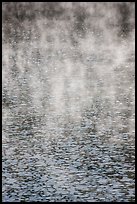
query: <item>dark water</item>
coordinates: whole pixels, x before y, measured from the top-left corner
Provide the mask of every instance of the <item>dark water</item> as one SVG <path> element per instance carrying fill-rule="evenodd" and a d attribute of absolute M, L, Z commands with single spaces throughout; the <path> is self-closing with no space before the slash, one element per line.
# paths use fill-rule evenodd
<path fill-rule="evenodd" d="M 99 3 L 56 3 L 56 7 L 50 3 L 3 3 L 3 39 L 2 97 L 2 202 L 21 201 L 66 201 L 99 202 L 103 201 L 118 202 L 135 202 L 135 128 L 134 119 L 135 115 L 134 98 L 134 9 L 134 3 L 102 3 L 101 8 Z"/>

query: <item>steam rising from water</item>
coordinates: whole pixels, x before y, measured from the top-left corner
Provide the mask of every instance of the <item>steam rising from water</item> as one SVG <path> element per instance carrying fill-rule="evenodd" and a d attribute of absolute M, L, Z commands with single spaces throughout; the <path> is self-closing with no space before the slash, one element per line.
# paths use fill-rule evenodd
<path fill-rule="evenodd" d="M 37 116 L 43 116 L 46 124 L 51 128 L 55 125 L 59 127 L 71 123 L 75 125 L 80 125 L 85 111 L 94 111 L 98 112 L 96 127 L 99 131 L 103 126 L 107 129 L 111 128 L 116 129 L 112 126 L 123 124 L 120 118 L 118 119 L 116 112 L 126 111 L 127 107 L 130 106 L 130 112 L 128 118 L 128 132 L 132 132 L 131 124 L 134 119 L 134 37 L 134 3 L 91 3 L 81 2 L 77 3 L 67 2 L 57 2 L 55 3 L 43 2 L 11 3 L 3 3 L 3 22 L 2 26 L 3 38 L 3 72 L 2 70 L 3 95 L 4 103 L 9 105 L 13 102 L 17 109 L 16 115 L 23 114 L 33 114 Z M 105 117 L 106 113 L 111 111 L 111 118 Z M 8 110 L 12 111 L 13 107 Z"/>
<path fill-rule="evenodd" d="M 135 97 L 134 93 L 135 69 L 134 65 L 135 57 L 135 3 L 131 2 L 116 3 L 108 2 L 19 2 L 4 2 L 2 6 L 2 64 L 2 106 L 3 174 L 3 201 L 55 201 L 59 200 L 64 201 L 117 201 L 134 201 L 134 161 Z"/>

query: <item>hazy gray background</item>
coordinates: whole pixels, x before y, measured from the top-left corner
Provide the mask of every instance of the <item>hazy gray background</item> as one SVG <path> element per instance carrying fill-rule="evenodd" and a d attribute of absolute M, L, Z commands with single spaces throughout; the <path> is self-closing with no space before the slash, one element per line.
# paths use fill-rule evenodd
<path fill-rule="evenodd" d="M 67 188 L 65 195 L 70 199 L 68 195 L 69 190 L 73 186 L 72 195 L 76 194 L 80 197 L 72 198 L 72 200 L 81 201 L 84 199 L 91 201 L 94 197 L 95 201 L 99 201 L 103 198 L 107 201 L 120 201 L 121 198 L 125 201 L 130 201 L 134 200 L 134 160 L 134 133 L 135 125 L 134 121 L 135 111 L 134 99 L 135 85 L 135 5 L 133 2 L 116 3 L 104 2 L 97 3 L 93 2 L 18 2 L 2 3 L 2 93 L 3 151 L 3 201 L 15 201 L 14 196 L 18 199 L 27 199 L 31 202 L 32 198 L 27 192 L 26 198 L 22 198 L 25 192 L 21 187 L 15 188 L 18 196 L 8 190 L 10 185 L 8 184 L 9 178 L 14 180 L 15 185 L 19 185 L 18 175 L 21 171 L 16 169 L 23 165 L 18 163 L 22 159 L 21 152 L 28 151 L 30 148 L 32 152 L 27 154 L 27 158 L 30 159 L 32 155 L 39 155 L 39 160 L 48 160 L 49 152 L 55 157 L 58 153 L 51 150 L 53 146 L 52 140 L 56 141 L 54 148 L 59 146 L 58 141 L 63 137 L 64 139 L 62 145 L 66 144 L 64 140 L 68 140 L 70 145 L 68 150 L 72 153 L 73 141 L 74 138 L 80 137 L 87 148 L 86 138 L 94 135 L 96 142 L 90 141 L 91 146 L 88 152 L 95 150 L 96 157 L 99 157 L 96 148 L 100 141 L 104 142 L 103 147 L 116 145 L 120 145 L 119 150 L 123 155 L 120 159 L 125 158 L 126 153 L 130 159 L 128 170 L 132 170 L 132 177 L 129 183 L 133 182 L 130 193 L 125 193 L 118 197 L 119 193 L 123 187 L 119 185 L 118 190 L 111 198 L 103 196 L 93 196 L 96 190 L 90 191 L 86 198 L 75 189 L 77 185 L 74 180 Z M 63 184 L 61 176 L 59 177 L 57 190 L 66 183 L 65 174 L 70 180 L 71 176 L 71 171 L 67 171 L 61 164 L 60 171 L 62 176 L 64 173 Z M 51 149 L 43 156 L 38 151 L 43 147 L 37 147 L 41 142 Z M 55 198 L 61 199 L 61 196 L 51 194 L 43 199 L 56 200 Z M 75 155 L 81 159 L 81 150 L 77 151 L 74 147 L 74 157 L 70 158 L 74 161 Z M 55 167 L 57 162 L 50 164 L 50 172 L 56 175 Z M 15 163 L 14 167 L 18 173 L 9 170 L 12 162 Z M 87 165 L 90 164 L 92 156 L 87 155 L 88 160 Z M 37 146 L 28 147 L 34 140 Z M 127 183 L 124 185 L 127 190 L 131 188 Z M 28 140 L 27 146 L 24 146 L 23 140 Z M 57 183 L 55 178 L 51 176 L 53 183 Z M 35 201 L 43 198 L 37 195 Z M 76 148 L 79 147 L 79 138 L 77 142 Z M 29 170 L 31 176 L 35 174 Z M 15 154 L 15 146 L 18 150 Z M 48 190 L 45 190 L 44 196 L 45 196 Z M 64 155 L 68 154 L 62 150 Z M 101 154 L 102 160 L 105 156 Z M 89 184 L 84 183 L 88 188 Z M 76 170 L 75 175 L 79 173 Z M 94 175 L 91 171 L 91 177 Z M 23 135 L 24 139 L 20 139 Z M 30 161 L 26 161 L 26 165 Z M 106 195 L 110 195 L 107 191 Z M 26 157 L 24 152 L 23 157 Z"/>

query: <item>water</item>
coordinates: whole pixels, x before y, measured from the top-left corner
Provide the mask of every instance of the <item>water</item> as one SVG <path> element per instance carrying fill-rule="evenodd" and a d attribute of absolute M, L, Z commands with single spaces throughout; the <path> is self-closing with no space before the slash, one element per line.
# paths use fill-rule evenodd
<path fill-rule="evenodd" d="M 134 3 L 89 3 L 83 2 L 75 3 L 69 2 L 45 3 L 14 3 L 3 3 L 2 13 L 3 17 L 2 28 L 3 36 L 2 79 L 2 202 L 21 201 L 56 201 L 108 202 L 135 202 L 135 116 L 134 93 L 135 89 L 134 82 L 135 71 L 134 64 Z"/>

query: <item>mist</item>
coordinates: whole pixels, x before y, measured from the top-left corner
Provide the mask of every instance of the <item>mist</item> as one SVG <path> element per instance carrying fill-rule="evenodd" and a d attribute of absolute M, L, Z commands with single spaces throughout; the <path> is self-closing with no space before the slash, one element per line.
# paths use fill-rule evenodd
<path fill-rule="evenodd" d="M 104 140 L 109 145 L 117 144 L 121 149 L 125 144 L 125 137 L 134 147 L 135 119 L 135 33 L 135 2 L 32 2 L 2 2 L 2 106 L 3 146 L 6 152 L 6 142 L 11 140 L 11 136 L 31 136 L 35 137 L 41 131 L 43 135 L 43 143 L 47 143 L 47 138 L 50 142 L 54 139 L 57 143 L 62 133 L 65 140 L 75 135 L 80 135 L 84 138 L 83 131 L 86 131 L 89 135 L 93 134 L 102 141 Z M 70 179 L 70 175 L 68 171 L 62 170 Z M 29 127 L 23 125 L 25 120 Z"/>

